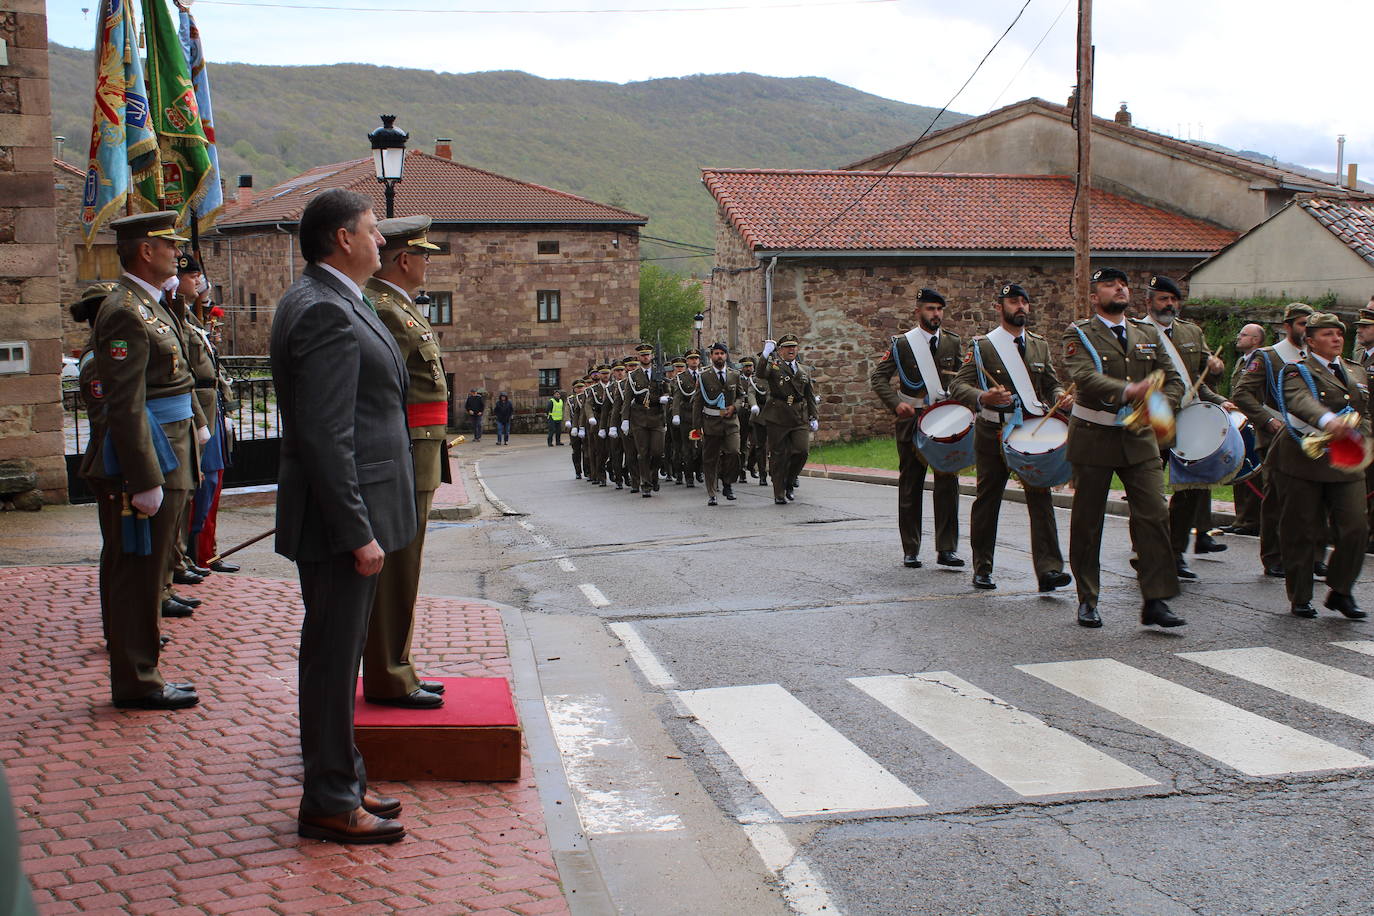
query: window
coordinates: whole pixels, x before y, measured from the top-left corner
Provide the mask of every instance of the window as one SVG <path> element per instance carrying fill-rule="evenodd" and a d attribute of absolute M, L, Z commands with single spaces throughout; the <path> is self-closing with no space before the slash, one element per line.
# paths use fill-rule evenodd
<path fill-rule="evenodd" d="M 452 292 L 445 292 L 426 291 L 431 300 L 429 307 L 429 319 L 432 325 L 447 325 L 452 324 Z"/>
<path fill-rule="evenodd" d="M 256 323 L 258 319 L 257 300 L 256 292 L 249 294 L 249 317 L 251 323 Z"/>
<path fill-rule="evenodd" d="M 538 392 L 540 397 L 550 397 L 557 391 L 561 389 L 561 369 L 538 369 Z"/>
<path fill-rule="evenodd" d="M 542 240 L 537 242 L 537 254 L 542 255 L 551 255 L 558 254 L 560 250 L 560 243 L 556 240 Z"/>
<path fill-rule="evenodd" d="M 559 290 L 538 290 L 537 295 L 537 313 L 539 322 L 561 322 L 561 298 Z"/>

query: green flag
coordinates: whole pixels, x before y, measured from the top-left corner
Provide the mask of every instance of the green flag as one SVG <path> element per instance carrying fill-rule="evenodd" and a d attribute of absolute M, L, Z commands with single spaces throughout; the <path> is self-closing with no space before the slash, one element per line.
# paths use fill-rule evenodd
<path fill-rule="evenodd" d="M 164 0 L 142 0 L 148 69 L 147 75 L 150 113 L 157 136 L 163 171 L 163 208 L 178 211 L 178 227 L 184 227 L 191 218 L 192 207 L 204 199 L 217 177 L 214 171 L 190 73 L 177 31 Z"/>

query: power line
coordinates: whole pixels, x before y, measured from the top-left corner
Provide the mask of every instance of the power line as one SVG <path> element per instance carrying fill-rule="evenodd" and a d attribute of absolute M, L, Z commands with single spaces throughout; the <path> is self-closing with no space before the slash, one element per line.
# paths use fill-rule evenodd
<path fill-rule="evenodd" d="M 793 2 L 769 4 L 744 4 L 701 7 L 609 8 L 577 9 L 446 9 L 375 6 L 308 5 L 280 2 L 249 2 L 245 0 L 201 0 L 202 5 L 216 5 L 258 8 L 269 8 L 306 11 L 328 11 L 478 15 L 568 15 L 591 14 L 640 14 L 778 10 L 895 3 L 900 0 L 820 0 L 816 2 Z"/>

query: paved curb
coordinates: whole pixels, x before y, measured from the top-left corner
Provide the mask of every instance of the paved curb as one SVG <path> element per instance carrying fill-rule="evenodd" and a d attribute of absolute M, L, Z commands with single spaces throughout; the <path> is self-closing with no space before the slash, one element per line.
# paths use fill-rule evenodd
<path fill-rule="evenodd" d="M 462 520 L 475 518 L 479 516 L 481 512 L 480 506 L 474 502 L 458 506 L 432 506 L 428 516 L 428 520 Z"/>
<path fill-rule="evenodd" d="M 222 491 L 220 505 L 226 508 L 237 508 L 274 505 L 276 498 L 276 484 L 257 487 L 245 487 Z M 451 506 L 432 506 L 428 516 L 428 520 L 464 520 L 479 517 L 482 508 L 476 503 L 468 503 L 463 505 Z"/>
<path fill-rule="evenodd" d="M 884 474 L 839 470 L 834 470 L 806 467 L 801 472 L 801 476 L 840 480 L 897 487 L 898 477 Z M 1125 499 L 1109 498 L 1106 503 L 1105 514 L 1120 517 L 1129 517 L 1129 508 Z M 1004 500 L 1023 504 L 1027 501 L 1025 491 L 1018 487 L 1007 487 L 1004 492 Z M 1069 509 L 1073 504 L 1073 495 L 1065 493 L 1051 493 L 1055 507 Z M 1215 525 L 1225 525 L 1234 523 L 1234 514 L 1214 510 L 1213 519 Z M 976 496 L 976 485 L 960 482 L 959 489 L 961 495 Z M 928 476 L 925 482 L 925 490 L 933 490 L 934 485 L 933 476 Z"/>

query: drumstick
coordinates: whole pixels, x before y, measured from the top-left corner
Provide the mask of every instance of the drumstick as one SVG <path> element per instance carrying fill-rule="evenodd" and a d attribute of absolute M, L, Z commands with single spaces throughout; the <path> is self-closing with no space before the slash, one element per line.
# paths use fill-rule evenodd
<path fill-rule="evenodd" d="M 1195 398 L 1205 378 L 1205 373 L 1199 373 L 1189 390 L 1180 403 L 1185 404 Z"/>
<path fill-rule="evenodd" d="M 275 527 L 269 530 L 233 547 L 220 553 L 206 561 L 207 566 L 221 560 L 225 557 L 231 555 L 276 533 L 277 529 Z"/>
<path fill-rule="evenodd" d="M 1051 408 L 1035 427 L 1031 431 L 1032 436 L 1036 435 L 1054 414 L 1056 408 Z M 1071 382 L 1070 387 L 1064 392 L 1063 398 L 1074 394 L 1076 390 L 1076 382 Z"/>

